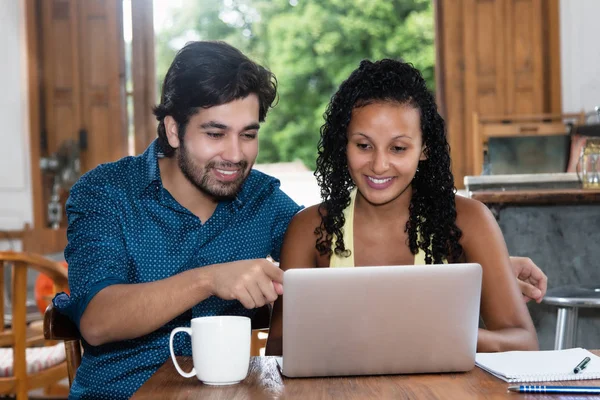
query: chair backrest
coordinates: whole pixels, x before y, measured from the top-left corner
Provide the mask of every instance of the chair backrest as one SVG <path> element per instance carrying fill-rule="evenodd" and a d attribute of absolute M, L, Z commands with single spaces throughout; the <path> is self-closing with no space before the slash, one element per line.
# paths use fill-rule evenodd
<path fill-rule="evenodd" d="M 26 354 L 26 348 L 33 345 L 44 343 L 44 337 L 40 336 L 28 337 L 26 316 L 27 310 L 26 304 L 27 300 L 27 269 L 31 268 L 50 277 L 59 291 L 68 289 L 68 282 L 67 273 L 61 265 L 39 255 L 31 253 L 5 251 L 0 253 L 0 321 L 4 321 L 4 291 L 6 286 L 4 268 L 12 268 L 12 278 L 10 284 L 12 299 L 12 316 L 10 329 L 6 327 L 3 322 L 0 326 L 0 347 L 13 347 L 13 376 L 0 379 L 3 389 L 13 384 L 18 398 L 27 398 L 27 391 L 30 387 L 28 380 Z M 54 382 L 49 380 L 46 386 Z"/>
<path fill-rule="evenodd" d="M 581 150 L 586 146 L 588 139 L 594 139 L 600 138 L 600 123 L 592 123 L 587 125 L 575 125 L 571 133 L 571 145 L 569 161 L 567 168 L 567 172 L 577 172 L 581 169 L 578 167 L 581 154 Z"/>
<path fill-rule="evenodd" d="M 77 369 L 81 363 L 81 358 L 82 354 L 81 347 L 81 335 L 76 325 L 66 316 L 57 311 L 53 306 L 51 301 L 44 314 L 44 337 L 49 340 L 59 340 L 64 341 L 67 363 L 69 382 L 70 387 L 76 375 Z"/>
<path fill-rule="evenodd" d="M 473 133 L 474 137 L 473 144 L 472 170 L 474 174 L 479 174 L 483 171 L 484 157 L 484 153 L 487 149 L 489 139 L 493 137 L 511 137 L 534 136 L 564 135 L 569 133 L 568 123 L 579 124 L 585 122 L 585 114 L 583 111 L 579 113 L 555 114 L 519 115 L 489 116 L 483 117 L 476 113 L 473 114 Z"/>
<path fill-rule="evenodd" d="M 258 309 L 251 322 L 252 331 L 251 344 L 251 356 L 260 356 L 260 350 L 266 347 L 266 344 L 269 330 L 272 308 L 270 304 L 268 304 Z"/>
<path fill-rule="evenodd" d="M 63 253 L 67 243 L 66 228 L 51 229 L 49 228 L 33 228 L 28 224 L 26 224 L 22 232 L 22 251 L 39 254 L 48 254 Z"/>

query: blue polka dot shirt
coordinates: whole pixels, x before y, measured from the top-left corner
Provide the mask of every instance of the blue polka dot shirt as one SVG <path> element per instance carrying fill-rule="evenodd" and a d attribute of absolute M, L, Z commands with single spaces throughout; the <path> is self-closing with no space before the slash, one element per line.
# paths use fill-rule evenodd
<path fill-rule="evenodd" d="M 99 166 L 82 177 L 72 188 L 66 205 L 68 220 L 68 245 L 65 251 L 69 275 L 70 297 L 63 293 L 55 296 L 54 305 L 59 311 L 67 315 L 79 326 L 80 318 L 89 302 L 101 289 L 113 284 L 131 284 L 161 280 L 190 269 L 212 264 L 271 256 L 278 261 L 284 233 L 290 220 L 301 208 L 280 189 L 278 180 L 255 170 L 251 172 L 236 199 L 219 203 L 213 215 L 204 223 L 180 204 L 163 188 L 158 165 L 158 146 L 155 140 L 142 155 Z M 247 310 L 239 302 L 210 297 L 151 334 L 136 339 L 92 346 L 83 341 L 84 353 L 68 398 L 128 398 L 170 357 L 168 343 L 170 331 L 178 326 L 190 326 L 190 318 L 214 315 L 252 315 L 254 310 Z M 191 355 L 191 344 L 187 335 L 177 335 L 174 342 L 176 355 Z"/>

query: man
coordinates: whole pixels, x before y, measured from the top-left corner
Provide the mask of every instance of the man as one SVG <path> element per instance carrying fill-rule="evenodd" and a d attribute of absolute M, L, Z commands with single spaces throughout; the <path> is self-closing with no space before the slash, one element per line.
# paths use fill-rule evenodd
<path fill-rule="evenodd" d="M 72 398 L 128 398 L 169 358 L 168 337 L 172 328 L 188 325 L 192 317 L 227 314 L 252 316 L 254 309 L 276 299 L 284 273 L 265 257 L 277 258 L 288 221 L 301 208 L 280 190 L 276 179 L 251 169 L 257 156 L 259 123 L 263 121 L 276 96 L 276 82 L 269 71 L 251 61 L 236 49 L 223 43 L 195 42 L 187 45 L 178 53 L 165 78 L 161 102 L 156 108 L 159 138 L 140 157 L 128 157 L 114 163 L 102 165 L 87 174 L 72 188 L 67 205 L 69 244 L 64 253 L 69 264 L 71 298 L 58 297 L 54 304 L 78 324 L 83 337 L 84 355 L 71 391 Z M 175 345 L 177 354 L 191 354 L 190 341 L 178 336 Z"/>
<path fill-rule="evenodd" d="M 274 301 L 282 291 L 283 273 L 265 257 L 277 260 L 287 224 L 301 208 L 280 190 L 276 179 L 251 169 L 257 156 L 259 128 L 276 96 L 275 76 L 229 45 L 217 42 L 193 42 L 187 44 L 176 56 L 164 80 L 161 102 L 154 110 L 158 121 L 158 138 L 142 155 L 99 166 L 85 175 L 72 189 L 67 205 L 69 243 L 64 253 L 69 265 L 70 298 L 63 294 L 54 299 L 55 306 L 74 320 L 83 336 L 84 355 L 71 390 L 71 398 L 128 398 L 169 358 L 168 337 L 172 328 L 189 325 L 190 318 L 211 315 L 252 315 L 255 308 Z M 527 258 L 516 261 L 522 281 L 528 280 L 527 271 L 540 271 Z M 175 337 L 175 354 L 191 354 L 190 342 L 182 337 Z"/>

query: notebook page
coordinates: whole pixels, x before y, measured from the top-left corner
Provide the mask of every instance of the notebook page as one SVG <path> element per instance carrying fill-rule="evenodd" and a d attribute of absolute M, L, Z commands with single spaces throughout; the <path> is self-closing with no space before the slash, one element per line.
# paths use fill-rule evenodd
<path fill-rule="evenodd" d="M 580 348 L 573 349 L 542 351 L 515 351 L 496 353 L 476 353 L 476 365 L 482 369 L 505 381 L 513 383 L 518 382 L 539 382 L 596 379 L 600 379 L 600 358 L 587 350 Z M 590 361 L 584 370 L 576 374 L 572 370 L 586 357 L 590 357 Z"/>

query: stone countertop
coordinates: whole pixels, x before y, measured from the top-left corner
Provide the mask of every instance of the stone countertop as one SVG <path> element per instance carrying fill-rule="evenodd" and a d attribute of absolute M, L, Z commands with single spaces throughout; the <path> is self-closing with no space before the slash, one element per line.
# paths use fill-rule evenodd
<path fill-rule="evenodd" d="M 580 189 L 530 189 L 528 190 L 486 190 L 470 192 L 470 197 L 486 204 L 518 204 L 541 205 L 576 204 L 600 204 L 600 190 Z"/>
<path fill-rule="evenodd" d="M 464 178 L 465 187 L 469 197 L 479 200 L 485 203 L 538 204 L 565 204 L 600 203 L 600 191 L 596 190 L 583 189 L 576 173 L 546 173 L 542 174 L 485 175 L 477 176 L 468 176 Z"/>
<path fill-rule="evenodd" d="M 464 176 L 464 180 L 465 188 L 474 185 L 504 185 L 527 184 L 559 183 L 578 184 L 579 180 L 576 173 L 542 173 L 538 174 L 519 174 L 497 175 Z"/>

